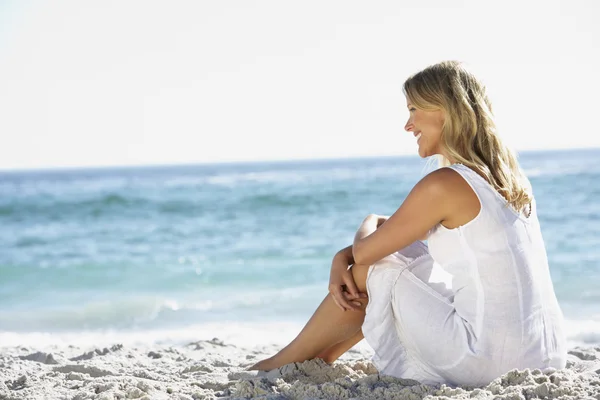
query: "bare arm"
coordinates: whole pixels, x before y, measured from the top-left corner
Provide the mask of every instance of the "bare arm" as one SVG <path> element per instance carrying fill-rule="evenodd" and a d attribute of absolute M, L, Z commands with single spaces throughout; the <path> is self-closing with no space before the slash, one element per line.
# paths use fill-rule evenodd
<path fill-rule="evenodd" d="M 455 173 L 447 169 L 440 169 L 431 173 L 424 178 L 414 187 L 398 210 L 384 223 L 377 229 L 380 216 L 372 215 L 367 217 L 357 232 L 352 246 L 353 256 L 356 263 L 369 265 L 409 245 L 415 241 L 427 236 L 428 232 L 437 224 L 446 219 L 450 212 L 449 191 L 448 185 L 452 182 L 448 177 Z"/>
<path fill-rule="evenodd" d="M 389 219 L 389 216 L 379 216 L 377 227 L 378 228 Z M 428 231 L 424 236 L 419 239 L 419 240 L 424 241 L 428 239 L 429 233 Z"/>
<path fill-rule="evenodd" d="M 354 245 L 350 245 L 337 252 L 333 259 L 337 258 L 348 265 L 352 265 L 355 263 L 352 249 Z M 390 216 L 379 216 L 376 227 L 379 228 Z"/>
<path fill-rule="evenodd" d="M 337 252 L 334 258 L 338 258 L 343 261 L 347 263 L 347 265 L 353 265 L 354 263 L 354 259 L 352 249 L 352 245 L 351 245 L 344 248 Z"/>

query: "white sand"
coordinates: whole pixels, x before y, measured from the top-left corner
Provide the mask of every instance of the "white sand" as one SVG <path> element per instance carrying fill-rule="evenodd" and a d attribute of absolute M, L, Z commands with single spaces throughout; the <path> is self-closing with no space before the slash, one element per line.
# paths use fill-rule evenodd
<path fill-rule="evenodd" d="M 332 366 L 316 360 L 289 365 L 258 378 L 243 370 L 258 359 L 271 355 L 278 349 L 275 345 L 248 348 L 236 347 L 214 339 L 180 346 L 155 345 L 130 347 L 120 345 L 99 349 L 70 346 L 57 346 L 41 349 L 18 347 L 3 348 L 0 352 L 0 399 L 74 399 L 203 399 L 226 398 L 301 399 L 340 399 L 344 398 L 367 399 L 544 399 L 600 399 L 600 347 L 576 348 L 570 351 L 568 369 L 543 373 L 538 370 L 511 371 L 483 388 L 458 388 L 425 386 L 412 381 L 379 376 L 368 358 L 368 352 L 360 348 L 352 350 Z"/>

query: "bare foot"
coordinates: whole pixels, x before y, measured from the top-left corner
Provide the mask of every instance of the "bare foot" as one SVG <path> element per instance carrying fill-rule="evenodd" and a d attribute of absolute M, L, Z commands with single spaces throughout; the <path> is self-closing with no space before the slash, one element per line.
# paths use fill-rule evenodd
<path fill-rule="evenodd" d="M 272 358 L 270 358 L 260 361 L 247 369 L 248 370 L 268 371 L 277 368 L 274 364 Z"/>

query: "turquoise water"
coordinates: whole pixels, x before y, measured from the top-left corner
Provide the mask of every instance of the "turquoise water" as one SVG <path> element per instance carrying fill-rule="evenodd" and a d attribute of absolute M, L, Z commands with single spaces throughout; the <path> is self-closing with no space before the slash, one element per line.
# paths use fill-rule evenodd
<path fill-rule="evenodd" d="M 326 293 L 330 261 L 335 252 L 350 243 L 360 222 L 369 213 L 392 214 L 425 171 L 425 162 L 415 156 L 394 158 L 83 170 L 0 172 L 0 342 L 24 342 L 63 335 L 98 337 L 103 334 L 120 335 L 130 334 L 158 340 L 199 334 L 234 335 L 251 328 L 255 335 L 280 323 L 303 324 Z M 571 341 L 600 343 L 600 149 L 556 152 L 522 153 L 519 158 L 532 183 L 556 292 L 566 317 Z"/>

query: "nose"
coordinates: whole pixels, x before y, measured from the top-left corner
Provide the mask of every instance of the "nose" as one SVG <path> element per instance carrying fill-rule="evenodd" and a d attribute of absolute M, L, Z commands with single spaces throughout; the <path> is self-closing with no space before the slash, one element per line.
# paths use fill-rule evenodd
<path fill-rule="evenodd" d="M 410 117 L 405 125 L 404 129 L 408 132 L 410 132 L 414 130 L 414 125 Z"/>

